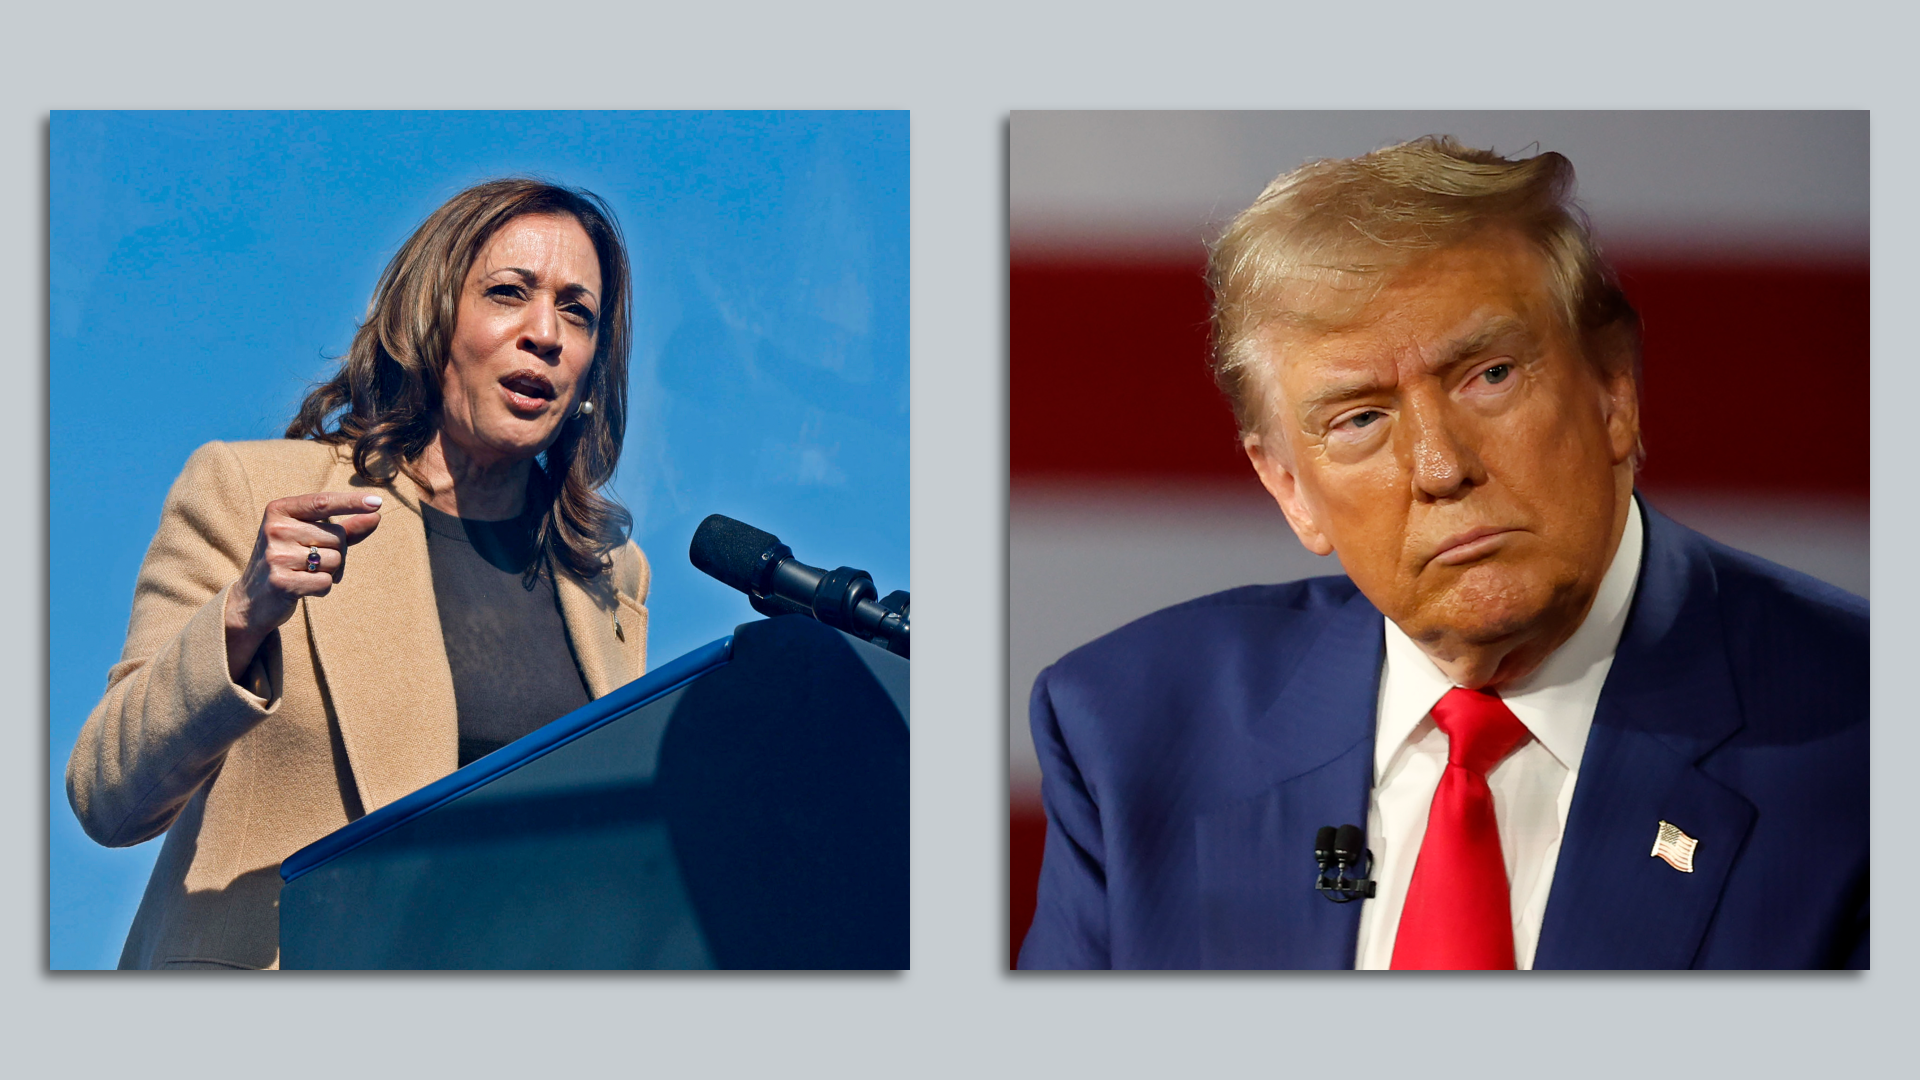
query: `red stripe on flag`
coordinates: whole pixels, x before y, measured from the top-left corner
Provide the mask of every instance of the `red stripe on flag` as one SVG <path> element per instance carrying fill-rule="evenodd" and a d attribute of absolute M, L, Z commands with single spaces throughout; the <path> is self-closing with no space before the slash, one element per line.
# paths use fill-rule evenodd
<path fill-rule="evenodd" d="M 1036 907 L 1037 885 L 1044 848 L 1046 826 L 1044 813 L 1037 803 L 1017 801 L 1010 808 L 1009 919 L 1010 955 L 1009 970 L 1017 968 L 1019 951 L 1032 922 Z"/>
<path fill-rule="evenodd" d="M 1772 493 L 1795 491 L 1865 496 L 1868 490 L 1869 276 L 1866 265 L 1742 260 L 1624 262 L 1621 278 L 1647 323 L 1643 429 L 1649 456 L 1643 479 L 1648 486 Z M 1250 471 L 1235 441 L 1231 415 L 1207 373 L 1207 294 L 1198 262 L 1019 259 L 1012 264 L 1010 286 L 1010 464 L 1014 479 L 1158 480 L 1188 478 L 1246 478 Z M 1816 416 L 1807 413 L 1810 400 L 1853 403 Z"/>

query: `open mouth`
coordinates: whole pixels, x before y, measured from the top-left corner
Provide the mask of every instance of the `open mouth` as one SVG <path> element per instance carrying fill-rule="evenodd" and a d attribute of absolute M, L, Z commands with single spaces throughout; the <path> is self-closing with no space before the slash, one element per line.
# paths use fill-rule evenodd
<path fill-rule="evenodd" d="M 510 374 L 499 380 L 511 408 L 521 412 L 538 412 L 557 396 L 551 381 L 542 373 L 527 368 Z"/>

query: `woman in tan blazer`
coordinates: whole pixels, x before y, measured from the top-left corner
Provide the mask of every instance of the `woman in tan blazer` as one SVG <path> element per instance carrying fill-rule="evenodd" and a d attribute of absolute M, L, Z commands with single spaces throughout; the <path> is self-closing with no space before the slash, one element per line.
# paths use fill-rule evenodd
<path fill-rule="evenodd" d="M 428 218 L 389 263 L 340 374 L 311 393 L 282 441 L 206 445 L 194 453 L 170 492 L 138 579 L 126 646 L 72 753 L 67 774 L 68 799 L 90 837 L 117 847 L 168 834 L 121 956 L 121 967 L 276 967 L 278 864 L 293 851 L 456 768 L 462 762 L 640 676 L 644 668 L 649 573 L 624 510 L 604 496 L 624 435 L 630 289 L 625 248 L 611 214 L 595 196 L 534 181 L 505 179 L 463 191 Z"/>

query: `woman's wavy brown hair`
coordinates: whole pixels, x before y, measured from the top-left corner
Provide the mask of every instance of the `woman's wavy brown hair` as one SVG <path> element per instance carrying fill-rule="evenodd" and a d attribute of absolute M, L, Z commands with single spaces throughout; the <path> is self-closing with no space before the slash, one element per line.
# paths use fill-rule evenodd
<path fill-rule="evenodd" d="M 567 418 L 556 441 L 536 460 L 528 497 L 545 504 L 535 534 L 538 555 L 528 574 L 554 563 L 587 580 L 606 567 L 608 553 L 627 541 L 632 515 L 599 491 L 613 476 L 624 440 L 630 340 L 631 277 L 624 242 L 610 208 L 596 195 L 532 179 L 512 178 L 486 182 L 460 192 L 427 218 L 396 253 L 381 275 L 367 314 L 337 375 L 308 394 L 285 437 L 351 445 L 355 472 L 370 483 L 386 483 L 397 469 L 431 493 L 414 466 L 440 426 L 441 390 L 465 282 L 471 266 L 493 235 L 511 220 L 531 214 L 565 214 L 577 220 L 592 242 L 600 264 L 602 292 L 595 353 L 580 396 L 594 405 L 591 415 Z"/>

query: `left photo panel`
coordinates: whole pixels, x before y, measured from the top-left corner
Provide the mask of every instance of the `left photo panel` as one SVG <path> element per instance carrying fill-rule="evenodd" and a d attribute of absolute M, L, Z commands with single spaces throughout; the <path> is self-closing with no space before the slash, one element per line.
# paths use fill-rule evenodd
<path fill-rule="evenodd" d="M 908 113 L 53 112 L 49 132 L 49 968 L 549 969 L 903 969 L 909 967 L 909 122 Z"/>

